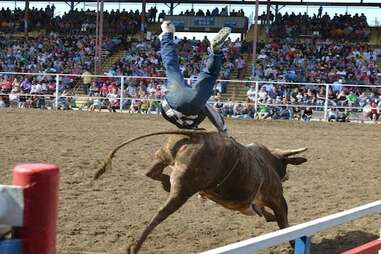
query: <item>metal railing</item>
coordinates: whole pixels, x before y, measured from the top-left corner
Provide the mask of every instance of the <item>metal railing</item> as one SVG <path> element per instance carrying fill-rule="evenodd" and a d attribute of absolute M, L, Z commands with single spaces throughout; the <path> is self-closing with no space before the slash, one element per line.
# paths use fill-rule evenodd
<path fill-rule="evenodd" d="M 310 239 L 312 235 L 318 232 L 370 215 L 380 213 L 381 211 L 381 199 L 361 206 L 323 217 L 307 222 L 276 231 L 256 237 L 231 244 L 211 250 L 200 253 L 201 254 L 250 254 L 256 251 L 265 249 L 292 240 L 296 240 L 294 253 L 310 253 Z M 371 253 L 365 251 L 360 253 Z"/>
<path fill-rule="evenodd" d="M 246 88 L 255 86 L 254 98 L 249 101 L 247 96 L 242 100 L 235 100 L 230 102 L 236 105 L 239 104 L 251 105 L 254 109 L 256 113 L 261 106 L 267 106 L 273 108 L 279 107 L 296 108 L 313 108 L 315 111 L 322 112 L 321 120 L 327 120 L 329 111 L 338 109 L 339 110 L 353 111 L 360 115 L 363 110 L 365 105 L 348 105 L 337 103 L 329 99 L 329 90 L 338 85 L 343 88 L 348 89 L 354 89 L 358 88 L 365 89 L 380 89 L 381 85 L 373 85 L 371 86 L 355 84 L 338 84 L 316 83 L 295 83 L 275 81 L 262 81 L 240 80 L 217 80 L 220 84 L 230 85 L 237 83 L 241 84 L 240 88 L 241 90 Z M 265 85 L 286 86 L 290 88 L 299 87 L 313 87 L 317 88 L 324 87 L 325 91 L 324 101 L 320 99 L 320 103 L 316 104 L 297 102 L 284 102 L 280 103 L 273 100 L 271 102 L 262 100 L 259 96 L 260 90 Z M 64 87 L 61 86 L 64 78 L 78 78 L 80 83 L 85 76 L 78 74 L 35 73 L 11 72 L 0 72 L 0 77 L 5 77 L 12 78 L 16 77 L 29 78 L 33 77 L 43 81 L 46 80 L 55 84 L 54 93 L 51 89 L 49 94 L 41 94 L 17 93 L 18 96 L 29 97 L 44 97 L 49 99 L 53 99 L 53 103 L 51 104 L 51 108 L 58 109 L 60 104 L 60 100 L 66 98 L 78 98 L 78 94 L 63 94 Z M 88 75 L 93 80 L 97 80 L 101 82 L 105 80 L 113 81 L 118 84 L 117 89 L 117 97 L 112 99 L 119 101 L 119 106 L 118 110 L 122 113 L 125 109 L 125 102 L 135 99 L 154 101 L 160 102 L 161 99 L 149 97 L 147 98 L 135 98 L 130 96 L 126 93 L 127 87 L 127 83 L 134 82 L 142 80 L 164 84 L 166 79 L 163 77 L 124 76 Z M 92 100 L 96 99 L 103 100 L 109 99 L 104 96 L 88 96 L 88 94 L 81 95 Z M 11 94 L 5 93 L 0 93 L 0 96 L 8 96 Z M 190 79 L 185 79 L 190 83 Z"/>

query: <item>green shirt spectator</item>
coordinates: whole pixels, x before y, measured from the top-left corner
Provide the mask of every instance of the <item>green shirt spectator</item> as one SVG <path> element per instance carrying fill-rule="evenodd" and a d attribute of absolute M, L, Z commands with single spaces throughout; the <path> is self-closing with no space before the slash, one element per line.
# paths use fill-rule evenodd
<path fill-rule="evenodd" d="M 358 98 L 356 94 L 355 94 L 351 91 L 346 97 L 347 101 L 349 105 L 350 106 L 355 105 L 357 101 Z"/>
<path fill-rule="evenodd" d="M 260 105 L 259 108 L 259 112 L 262 113 L 266 113 L 270 112 L 270 109 L 268 105 Z"/>

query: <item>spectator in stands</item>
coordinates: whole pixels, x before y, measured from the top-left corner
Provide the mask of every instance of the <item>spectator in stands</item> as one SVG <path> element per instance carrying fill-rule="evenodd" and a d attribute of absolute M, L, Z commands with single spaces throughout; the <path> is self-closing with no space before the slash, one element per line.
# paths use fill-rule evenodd
<path fill-rule="evenodd" d="M 238 78 L 241 79 L 243 78 L 244 71 L 246 64 L 245 60 L 240 56 L 235 60 L 236 67 L 238 72 Z"/>
<path fill-rule="evenodd" d="M 247 92 L 247 96 L 250 101 L 250 102 L 254 102 L 255 101 L 256 91 L 255 85 L 253 83 L 253 86 L 252 84 Z"/>
<path fill-rule="evenodd" d="M 234 114 L 234 103 L 233 103 L 231 98 L 228 98 L 228 101 L 224 103 L 223 108 L 223 115 L 226 117 L 232 117 Z"/>
<path fill-rule="evenodd" d="M 367 39 L 369 34 L 367 21 L 365 15 L 361 14 L 360 17 L 357 13 L 353 16 L 348 14 L 342 15 L 335 15 L 332 19 L 326 13 L 322 18 L 320 13 L 311 17 L 306 14 L 285 13 L 284 15 L 279 13 L 270 28 L 270 35 L 273 37 L 279 37 L 283 38 L 288 37 L 295 37 L 301 35 L 321 36 L 324 39 L 328 38 L 333 39 L 349 39 L 353 41 L 357 41 Z"/>
<path fill-rule="evenodd" d="M 199 9 L 197 13 L 196 12 L 195 16 L 205 16 L 205 12 L 204 14 L 203 10 Z"/>
<path fill-rule="evenodd" d="M 100 97 L 98 93 L 96 91 L 94 94 L 94 98 L 92 98 L 90 103 L 91 105 L 89 109 L 91 110 L 89 111 L 93 111 L 97 109 L 100 112 L 102 108 L 102 102 Z"/>
<path fill-rule="evenodd" d="M 164 21 L 164 20 L 166 16 L 166 15 L 163 9 L 162 11 L 159 15 L 158 18 L 158 22 L 160 22 Z"/>
<path fill-rule="evenodd" d="M 310 107 L 308 107 L 304 109 L 303 113 L 302 118 L 305 122 L 309 122 L 311 120 L 313 113 L 312 108 Z"/>
<path fill-rule="evenodd" d="M 292 113 L 290 109 L 286 106 L 282 106 L 280 107 L 276 107 L 273 113 L 272 118 L 276 120 L 291 120 L 291 117 Z"/>
<path fill-rule="evenodd" d="M 363 109 L 363 111 L 365 115 L 365 117 L 370 118 L 373 122 L 377 122 L 380 116 L 380 109 L 375 101 L 368 100 L 367 104 Z"/>
<path fill-rule="evenodd" d="M 86 68 L 81 77 L 82 77 L 82 88 L 85 94 L 88 95 L 89 93 L 89 89 L 91 85 L 92 81 L 92 76 L 91 78 L 92 73 L 87 70 L 87 68 Z"/>
<path fill-rule="evenodd" d="M 260 105 L 257 113 L 256 118 L 263 120 L 268 119 L 270 116 L 271 118 L 271 111 L 270 106 L 266 104 L 261 104 L 263 105 Z M 268 103 L 271 103 L 270 99 L 269 101 L 268 99 Z"/>
<path fill-rule="evenodd" d="M 219 10 L 217 7 L 213 9 L 211 13 L 211 16 L 219 16 Z"/>
<path fill-rule="evenodd" d="M 3 108 L 5 108 L 7 106 L 5 100 L 5 96 L 0 96 L 0 109 Z"/>
<path fill-rule="evenodd" d="M 96 82 L 94 81 L 93 80 L 89 88 L 89 96 L 93 96 L 96 94 L 94 93 L 99 93 L 99 88 Z"/>
<path fill-rule="evenodd" d="M 107 96 L 108 104 L 108 110 L 111 112 L 116 112 L 116 109 L 119 109 L 119 94 L 118 96 L 117 91 L 114 87 L 114 89 L 111 89 Z"/>
<path fill-rule="evenodd" d="M 155 23 L 156 21 L 156 16 L 158 11 L 155 5 L 153 8 L 152 6 L 148 12 L 149 20 L 150 23 Z"/>
<path fill-rule="evenodd" d="M 131 101 L 130 110 L 129 108 L 129 113 L 140 113 L 141 111 L 141 106 L 142 102 L 139 97 L 140 96 L 136 96 L 136 98 L 133 98 Z"/>
<path fill-rule="evenodd" d="M 9 107 L 16 107 L 14 108 L 20 107 L 20 98 L 18 93 L 17 90 L 13 89 L 12 89 L 11 93 L 10 93 L 8 98 L 9 102 Z"/>

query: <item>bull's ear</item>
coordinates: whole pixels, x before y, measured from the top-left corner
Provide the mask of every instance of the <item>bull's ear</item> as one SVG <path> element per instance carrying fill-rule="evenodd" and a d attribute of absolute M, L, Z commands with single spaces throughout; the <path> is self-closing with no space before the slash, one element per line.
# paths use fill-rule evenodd
<path fill-rule="evenodd" d="M 306 162 L 307 160 L 306 158 L 300 157 L 294 157 L 290 158 L 286 158 L 286 163 L 288 164 L 295 165 L 299 165 Z"/>

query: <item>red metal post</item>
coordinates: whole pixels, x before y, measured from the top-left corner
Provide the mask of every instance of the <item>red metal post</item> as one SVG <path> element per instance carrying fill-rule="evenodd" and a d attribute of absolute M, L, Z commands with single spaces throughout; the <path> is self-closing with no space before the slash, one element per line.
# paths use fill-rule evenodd
<path fill-rule="evenodd" d="M 97 0 L 96 18 L 96 33 L 95 38 L 96 42 L 95 49 L 94 66 L 94 73 L 97 74 L 98 74 L 98 55 L 99 33 L 99 0 Z"/>
<path fill-rule="evenodd" d="M 103 0 L 97 0 L 96 24 L 96 35 L 95 39 L 96 39 L 95 53 L 94 64 L 95 74 L 100 74 L 101 68 L 101 56 L 102 52 L 103 36 L 103 14 L 104 4 Z"/>
<path fill-rule="evenodd" d="M 98 37 L 99 35 L 98 41 L 99 39 L 98 46 L 98 55 L 99 53 L 98 60 L 98 69 L 97 74 L 103 74 L 99 72 L 101 72 L 102 56 L 103 35 L 104 23 L 104 0 L 101 0 L 100 3 L 100 8 L 99 27 L 99 32 Z"/>
<path fill-rule="evenodd" d="M 23 254 L 56 254 L 56 231 L 58 204 L 59 170 L 57 166 L 50 164 L 22 164 L 16 166 L 13 171 L 13 185 L 24 187 L 24 203 L 23 226 L 21 230 L 22 246 Z"/>
<path fill-rule="evenodd" d="M 256 0 L 255 13 L 254 27 L 253 36 L 253 60 L 252 58 L 253 64 L 253 69 L 252 71 L 254 76 L 256 69 L 257 52 L 256 54 L 257 47 L 258 29 L 258 18 L 259 4 L 259 0 Z"/>

